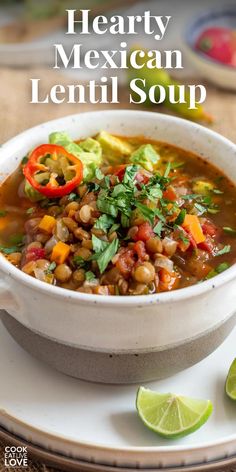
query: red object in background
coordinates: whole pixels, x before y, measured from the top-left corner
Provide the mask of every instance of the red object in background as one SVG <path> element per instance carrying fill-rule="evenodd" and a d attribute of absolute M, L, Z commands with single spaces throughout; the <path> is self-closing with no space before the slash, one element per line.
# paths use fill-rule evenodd
<path fill-rule="evenodd" d="M 201 34 L 197 40 L 195 45 L 196 49 L 197 49 L 204 53 L 208 56 L 222 63 L 236 67 L 236 31 L 227 28 L 219 27 L 213 27 L 205 30 Z"/>

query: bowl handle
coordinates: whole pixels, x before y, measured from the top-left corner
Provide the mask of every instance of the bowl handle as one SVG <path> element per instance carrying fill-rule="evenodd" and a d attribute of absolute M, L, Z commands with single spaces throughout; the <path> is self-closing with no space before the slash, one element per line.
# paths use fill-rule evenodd
<path fill-rule="evenodd" d="M 9 310 L 12 308 L 15 309 L 17 308 L 17 304 L 15 299 L 10 289 L 10 287 L 6 280 L 4 279 L 0 279 L 0 309 Z"/>

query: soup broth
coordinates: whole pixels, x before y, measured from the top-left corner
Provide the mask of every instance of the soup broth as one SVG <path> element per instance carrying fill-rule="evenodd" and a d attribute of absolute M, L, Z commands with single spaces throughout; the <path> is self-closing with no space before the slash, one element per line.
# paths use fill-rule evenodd
<path fill-rule="evenodd" d="M 63 133 L 53 133 L 50 137 L 50 145 L 43 145 L 26 156 L 19 167 L 0 187 L 0 253 L 22 271 L 44 282 L 80 292 L 102 295 L 145 295 L 178 289 L 204 281 L 221 273 L 236 262 L 236 189 L 233 183 L 217 168 L 193 153 L 167 144 L 140 137 L 116 137 L 102 131 L 98 136 L 79 142 L 73 142 Z"/>

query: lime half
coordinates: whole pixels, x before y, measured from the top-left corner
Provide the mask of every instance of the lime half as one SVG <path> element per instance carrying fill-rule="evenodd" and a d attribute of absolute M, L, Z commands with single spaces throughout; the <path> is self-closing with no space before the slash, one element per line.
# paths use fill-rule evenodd
<path fill-rule="evenodd" d="M 235 358 L 231 365 L 227 376 L 225 388 L 226 393 L 231 399 L 236 400 L 236 358 Z"/>
<path fill-rule="evenodd" d="M 146 426 L 158 434 L 166 438 L 175 438 L 187 435 L 193 432 L 202 426 L 207 420 L 211 414 L 213 409 L 212 403 L 208 400 L 195 399 L 177 395 L 170 393 L 165 394 L 152 391 L 141 386 L 137 391 L 136 405 L 139 416 Z"/>

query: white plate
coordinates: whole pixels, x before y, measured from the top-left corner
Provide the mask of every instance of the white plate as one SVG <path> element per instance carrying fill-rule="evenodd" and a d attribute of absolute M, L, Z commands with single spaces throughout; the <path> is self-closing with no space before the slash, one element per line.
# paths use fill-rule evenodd
<path fill-rule="evenodd" d="M 62 375 L 29 356 L 10 337 L 1 324 L 0 337 L 0 377 L 1 381 L 0 396 L 0 424 L 9 431 L 35 444 L 59 453 L 91 462 L 130 467 L 162 467 L 186 465 L 205 462 L 232 456 L 236 453 L 236 404 L 224 396 L 224 383 L 228 368 L 235 355 L 235 330 L 218 350 L 199 364 L 169 379 L 150 383 L 149 387 L 163 392 L 171 391 L 197 397 L 210 398 L 214 405 L 214 412 L 208 423 L 195 433 L 181 440 L 169 441 L 160 438 L 145 428 L 136 414 L 135 405 L 136 386 L 107 386 L 84 382 Z"/>

